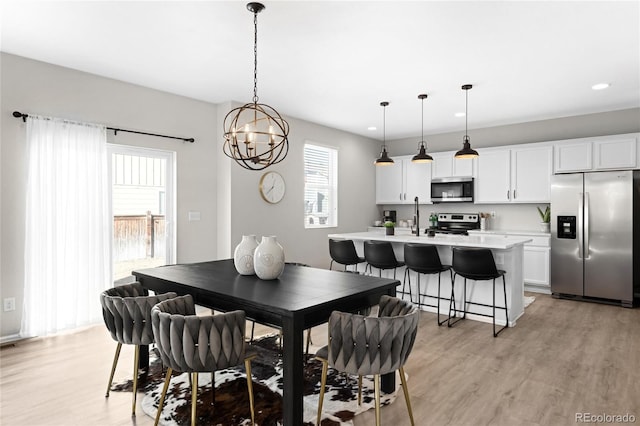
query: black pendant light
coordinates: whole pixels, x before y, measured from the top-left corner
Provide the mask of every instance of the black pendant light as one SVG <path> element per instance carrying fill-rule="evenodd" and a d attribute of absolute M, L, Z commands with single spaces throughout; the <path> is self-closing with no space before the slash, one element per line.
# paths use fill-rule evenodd
<path fill-rule="evenodd" d="M 259 103 L 257 92 L 257 16 L 265 7 L 260 3 L 253 2 L 247 4 L 247 9 L 254 14 L 254 93 L 252 102 L 231 110 L 224 119 L 224 143 L 223 150 L 224 154 L 233 159 L 242 167 L 252 170 L 261 170 L 284 160 L 288 152 L 288 139 L 289 125 L 274 108 L 268 105 Z"/>
<path fill-rule="evenodd" d="M 388 155 L 386 147 L 386 108 L 390 102 L 384 101 L 379 104 L 383 107 L 383 143 L 381 149 L 380 157 L 376 159 L 374 164 L 377 166 L 391 165 L 395 162 Z"/>
<path fill-rule="evenodd" d="M 428 163 L 433 161 L 433 159 L 430 155 L 426 153 L 426 148 L 424 140 L 424 100 L 429 96 L 426 94 L 421 94 L 417 96 L 422 101 L 422 127 L 421 140 L 419 144 L 419 150 L 418 154 L 413 157 L 411 161 L 415 163 Z"/>
<path fill-rule="evenodd" d="M 455 158 L 466 159 L 470 159 L 475 158 L 479 156 L 478 152 L 472 149 L 470 145 L 470 139 L 467 133 L 468 133 L 467 127 L 468 123 L 468 92 L 473 86 L 469 84 L 462 85 L 462 90 L 465 90 L 466 95 L 465 118 L 465 134 L 463 138 L 463 148 L 455 153 Z"/>

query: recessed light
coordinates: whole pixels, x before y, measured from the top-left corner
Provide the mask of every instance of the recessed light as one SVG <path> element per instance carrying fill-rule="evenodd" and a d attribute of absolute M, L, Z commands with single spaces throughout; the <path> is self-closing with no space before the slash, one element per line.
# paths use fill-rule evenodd
<path fill-rule="evenodd" d="M 464 117 L 466 114 L 463 112 L 458 112 L 453 115 L 456 117 Z"/>
<path fill-rule="evenodd" d="M 602 90 L 607 88 L 611 86 L 610 85 L 609 83 L 600 83 L 592 86 L 592 89 L 595 90 Z"/>
<path fill-rule="evenodd" d="M 372 131 L 378 130 L 377 129 L 377 127 L 373 126 L 371 126 L 367 128 L 367 130 Z"/>

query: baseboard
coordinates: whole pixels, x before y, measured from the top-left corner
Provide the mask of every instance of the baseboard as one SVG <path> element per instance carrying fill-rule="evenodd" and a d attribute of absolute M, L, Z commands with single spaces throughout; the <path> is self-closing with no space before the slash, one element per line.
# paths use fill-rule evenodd
<path fill-rule="evenodd" d="M 16 343 L 17 342 L 26 339 L 18 334 L 11 334 L 13 335 L 9 335 L 0 337 L 0 346 L 3 346 Z"/>

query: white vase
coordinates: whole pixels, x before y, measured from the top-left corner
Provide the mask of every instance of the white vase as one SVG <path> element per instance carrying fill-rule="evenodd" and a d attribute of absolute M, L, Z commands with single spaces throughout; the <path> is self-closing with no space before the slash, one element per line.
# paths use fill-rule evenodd
<path fill-rule="evenodd" d="M 542 232 L 547 233 L 551 232 L 550 231 L 550 223 L 546 222 L 541 222 L 540 224 L 540 228 Z"/>
<path fill-rule="evenodd" d="M 256 275 L 263 280 L 270 280 L 278 278 L 284 269 L 284 249 L 277 241 L 275 236 L 263 236 L 261 242 L 256 249 L 254 253 L 254 266 Z"/>
<path fill-rule="evenodd" d="M 255 275 L 254 262 L 254 251 L 258 246 L 258 242 L 255 235 L 243 235 L 240 243 L 236 247 L 234 251 L 234 265 L 239 274 L 244 275 Z"/>

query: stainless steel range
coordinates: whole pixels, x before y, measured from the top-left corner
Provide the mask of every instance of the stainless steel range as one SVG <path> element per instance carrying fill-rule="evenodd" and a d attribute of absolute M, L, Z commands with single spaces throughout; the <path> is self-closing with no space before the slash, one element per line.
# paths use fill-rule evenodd
<path fill-rule="evenodd" d="M 438 221 L 435 233 L 450 234 L 468 235 L 468 230 L 479 229 L 480 227 L 480 218 L 479 214 L 469 213 L 440 213 L 438 216 Z"/>

